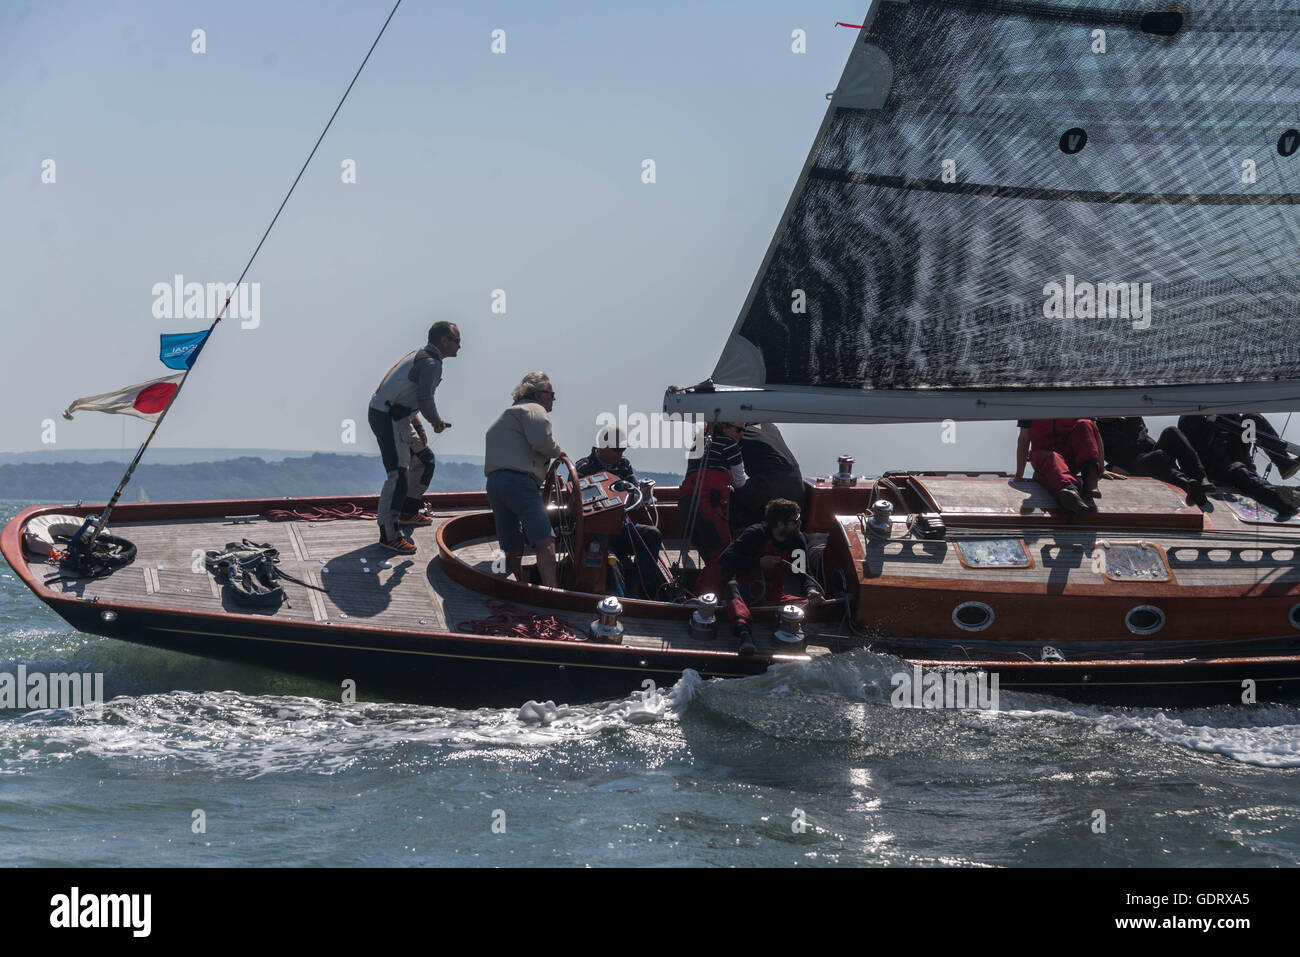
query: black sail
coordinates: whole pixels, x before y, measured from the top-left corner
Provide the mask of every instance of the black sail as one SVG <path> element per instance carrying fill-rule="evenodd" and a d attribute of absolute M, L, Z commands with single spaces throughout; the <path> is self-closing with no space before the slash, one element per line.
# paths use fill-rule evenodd
<path fill-rule="evenodd" d="M 1219 0 L 1192 5 L 937 0 L 875 0 L 795 191 L 714 375 L 715 383 L 768 389 L 769 418 L 781 418 L 779 395 L 849 390 L 859 393 L 927 393 L 926 416 L 1003 418 L 1019 393 L 1058 395 L 1052 411 L 1097 403 L 1098 390 L 1123 389 L 1134 412 L 1198 407 L 1197 393 L 1177 388 L 1162 409 L 1148 405 L 1162 387 L 1270 383 L 1268 390 L 1230 389 L 1233 400 L 1275 405 L 1300 393 L 1300 326 L 1295 322 L 1300 275 L 1300 0 Z M 982 394 L 982 412 L 939 397 Z M 1133 390 L 1153 390 L 1144 405 Z"/>

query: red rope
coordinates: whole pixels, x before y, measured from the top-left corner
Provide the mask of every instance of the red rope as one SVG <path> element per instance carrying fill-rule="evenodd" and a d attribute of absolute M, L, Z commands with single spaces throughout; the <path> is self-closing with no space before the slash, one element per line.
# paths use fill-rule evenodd
<path fill-rule="evenodd" d="M 377 520 L 377 513 L 362 510 L 359 506 L 350 503 L 342 506 L 300 506 L 293 508 L 268 510 L 264 516 L 270 521 L 290 521 L 294 520 L 318 522 L 324 522 L 342 519 L 354 519 Z"/>
<path fill-rule="evenodd" d="M 456 627 L 459 632 L 530 639 L 565 641 L 587 641 L 587 635 L 576 630 L 570 624 L 555 616 L 528 612 L 513 603 L 502 601 L 488 601 L 487 606 L 494 613 L 486 618 L 459 622 Z"/>

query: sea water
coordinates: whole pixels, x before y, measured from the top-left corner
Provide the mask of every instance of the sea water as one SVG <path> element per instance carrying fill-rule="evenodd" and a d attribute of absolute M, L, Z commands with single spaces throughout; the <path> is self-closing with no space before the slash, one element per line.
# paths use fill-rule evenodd
<path fill-rule="evenodd" d="M 0 823 L 6 865 L 721 865 L 1029 865 L 1288 866 L 1300 863 L 1300 708 L 1286 704 L 1172 710 L 1093 707 L 1002 689 L 998 712 L 893 708 L 891 676 L 905 669 L 900 660 L 863 651 L 780 668 L 750 679 L 706 680 L 688 671 L 670 688 L 629 687 L 625 697 L 589 704 L 520 700 L 518 707 L 469 710 L 395 703 L 342 703 L 338 687 L 263 669 L 214 662 L 76 633 L 30 594 L 7 565 L 0 564 L 0 671 L 104 673 L 104 706 L 0 713 Z M 18 512 L 20 503 L 0 503 L 0 522 Z"/>

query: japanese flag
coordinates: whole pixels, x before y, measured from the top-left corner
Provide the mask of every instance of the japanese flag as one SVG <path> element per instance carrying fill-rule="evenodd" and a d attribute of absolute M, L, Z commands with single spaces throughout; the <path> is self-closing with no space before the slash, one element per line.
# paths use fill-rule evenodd
<path fill-rule="evenodd" d="M 126 387 L 113 392 L 75 399 L 62 415 L 66 419 L 72 419 L 74 411 L 85 410 L 132 415 L 150 421 L 157 421 L 170 402 L 184 377 L 183 373 Z"/>

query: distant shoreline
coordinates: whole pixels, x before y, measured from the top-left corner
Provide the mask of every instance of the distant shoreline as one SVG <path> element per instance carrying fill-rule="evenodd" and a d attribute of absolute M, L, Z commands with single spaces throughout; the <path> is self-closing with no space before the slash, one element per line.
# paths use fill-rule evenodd
<path fill-rule="evenodd" d="M 174 501 L 370 494 L 377 493 L 386 478 L 379 457 L 373 454 L 314 453 L 269 461 L 257 455 L 174 464 L 146 461 L 137 468 L 122 501 Z M 124 462 L 113 460 L 93 462 L 47 461 L 0 463 L 0 501 L 104 502 L 121 479 Z M 481 463 L 439 457 L 430 492 L 483 490 L 485 482 Z M 647 471 L 637 473 L 662 485 L 676 486 L 682 478 L 678 474 Z"/>

